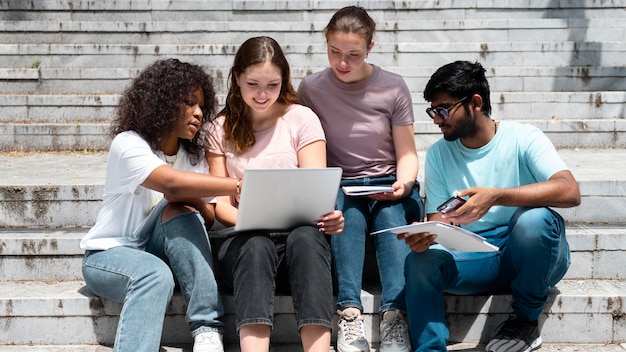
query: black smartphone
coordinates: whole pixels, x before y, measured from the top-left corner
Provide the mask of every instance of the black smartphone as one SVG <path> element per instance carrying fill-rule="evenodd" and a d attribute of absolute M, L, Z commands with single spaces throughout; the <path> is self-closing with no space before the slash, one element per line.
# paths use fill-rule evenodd
<path fill-rule="evenodd" d="M 440 213 L 444 214 L 451 211 L 458 209 L 461 206 L 466 202 L 465 200 L 457 196 L 453 196 L 437 207 L 437 209 Z"/>

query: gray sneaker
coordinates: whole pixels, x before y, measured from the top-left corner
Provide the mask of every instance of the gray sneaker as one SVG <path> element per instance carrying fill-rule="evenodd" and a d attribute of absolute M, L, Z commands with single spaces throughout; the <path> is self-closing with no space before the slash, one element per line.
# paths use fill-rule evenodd
<path fill-rule="evenodd" d="M 486 345 L 486 352 L 529 352 L 540 347 L 542 343 L 542 339 L 540 335 L 537 321 L 527 321 L 520 319 L 515 316 L 511 316 L 508 320 L 503 323 L 495 337 Z"/>
<path fill-rule="evenodd" d="M 337 344 L 337 352 L 370 352 L 369 345 L 365 337 L 365 328 L 363 318 L 359 309 L 352 307 L 350 307 L 343 310 L 338 310 L 337 312 L 340 318 L 338 323 Z"/>
<path fill-rule="evenodd" d="M 411 346 L 406 318 L 399 310 L 388 310 L 383 315 L 380 325 L 380 341 L 379 352 L 411 352 Z"/>

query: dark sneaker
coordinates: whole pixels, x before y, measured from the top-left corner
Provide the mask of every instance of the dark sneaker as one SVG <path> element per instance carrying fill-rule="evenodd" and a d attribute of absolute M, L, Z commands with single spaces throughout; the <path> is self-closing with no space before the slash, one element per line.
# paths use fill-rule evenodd
<path fill-rule="evenodd" d="M 486 352 L 529 352 L 541 346 L 542 340 L 540 335 L 537 321 L 528 321 L 522 320 L 513 316 L 502 324 L 497 334 L 486 346 Z"/>

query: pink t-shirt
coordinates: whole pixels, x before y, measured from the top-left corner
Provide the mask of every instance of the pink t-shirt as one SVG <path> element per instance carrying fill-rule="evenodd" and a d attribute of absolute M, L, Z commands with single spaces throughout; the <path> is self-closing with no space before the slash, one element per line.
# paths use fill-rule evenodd
<path fill-rule="evenodd" d="M 236 154 L 231 143 L 224 141 L 224 133 L 223 128 L 224 116 L 218 116 L 213 122 L 208 134 L 209 152 L 226 156 L 226 165 L 229 176 L 237 178 L 242 177 L 245 169 L 250 168 L 299 168 L 297 152 L 306 145 L 319 140 L 325 141 L 325 135 L 319 120 L 312 110 L 299 104 L 292 104 L 283 116 L 279 118 L 274 126 L 259 132 L 255 132 L 255 144 L 248 150 L 240 154 Z"/>
<path fill-rule="evenodd" d="M 327 138 L 327 154 L 328 166 L 338 166 L 343 168 L 343 179 L 381 176 L 395 173 L 397 164 L 391 126 L 412 125 L 414 120 L 412 100 L 409 89 L 400 75 L 384 70 L 374 65 L 373 73 L 365 81 L 349 84 L 343 83 L 336 78 L 330 68 L 303 78 L 298 87 L 298 95 L 303 104 L 310 107 L 320 118 Z"/>

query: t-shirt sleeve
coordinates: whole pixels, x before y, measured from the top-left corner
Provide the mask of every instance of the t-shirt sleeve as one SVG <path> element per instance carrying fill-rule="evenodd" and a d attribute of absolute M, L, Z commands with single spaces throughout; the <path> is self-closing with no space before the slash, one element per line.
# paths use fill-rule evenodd
<path fill-rule="evenodd" d="M 219 155 L 225 155 L 225 149 L 223 144 L 224 138 L 224 131 L 223 129 L 224 117 L 220 116 L 207 125 L 207 131 L 206 135 L 208 147 L 208 152 Z"/>
<path fill-rule="evenodd" d="M 557 172 L 569 169 L 565 163 L 561 158 L 550 140 L 540 129 L 533 126 L 528 132 L 528 137 L 523 140 L 527 143 L 520 148 L 524 153 L 524 159 L 531 174 L 537 182 L 547 181 L 551 177 Z"/>
<path fill-rule="evenodd" d="M 411 94 L 409 89 L 405 81 L 399 76 L 397 76 L 397 82 L 396 86 L 398 91 L 397 92 L 395 100 L 395 107 L 392 116 L 391 121 L 392 125 L 409 125 L 414 123 L 414 119 L 413 106 Z"/>
<path fill-rule="evenodd" d="M 294 111 L 298 116 L 297 120 L 299 125 L 298 132 L 296 150 L 299 150 L 309 144 L 319 140 L 326 141 L 323 128 L 317 115 L 310 109 L 304 106 L 298 105 Z"/>
<path fill-rule="evenodd" d="M 165 164 L 165 162 L 155 155 L 147 142 L 137 135 L 133 133 L 123 133 L 115 137 L 111 145 L 109 159 L 108 163 L 115 166 L 107 168 L 107 180 L 115 180 L 116 186 L 108 184 L 115 189 L 108 190 L 112 193 L 121 193 L 134 192 L 148 177 L 157 167 Z"/>

